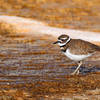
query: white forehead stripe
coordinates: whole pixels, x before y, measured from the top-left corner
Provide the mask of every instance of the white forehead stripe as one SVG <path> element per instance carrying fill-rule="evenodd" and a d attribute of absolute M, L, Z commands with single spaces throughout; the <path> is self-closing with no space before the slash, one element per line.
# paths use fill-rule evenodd
<path fill-rule="evenodd" d="M 68 38 L 68 40 L 64 43 L 58 43 L 59 46 L 63 46 L 67 44 L 70 40 L 70 38 Z M 60 41 L 62 40 L 57 40 Z"/>
<path fill-rule="evenodd" d="M 66 40 L 68 38 L 62 38 L 60 39 Z"/>

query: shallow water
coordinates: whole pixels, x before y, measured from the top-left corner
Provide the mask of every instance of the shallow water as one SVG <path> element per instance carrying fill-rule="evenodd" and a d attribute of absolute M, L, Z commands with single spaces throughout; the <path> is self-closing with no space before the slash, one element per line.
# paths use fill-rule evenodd
<path fill-rule="evenodd" d="M 26 83 L 40 81 L 57 81 L 61 79 L 64 80 L 66 75 L 70 75 L 70 73 L 74 71 L 77 66 L 78 65 L 71 61 L 61 53 L 59 47 L 52 44 L 54 42 L 51 40 L 43 39 L 35 37 L 33 38 L 35 39 L 30 42 L 23 42 L 29 38 L 26 39 L 25 37 L 24 41 L 15 40 L 11 38 L 8 38 L 4 37 L 4 38 L 0 40 L 1 41 L 0 56 L 0 84 L 7 84 L 22 83 Z M 92 72 L 100 72 L 99 61 L 97 61 L 95 65 L 95 61 L 94 60 L 94 64 L 91 64 L 94 66 L 90 66 L 88 67 L 88 61 L 87 63 L 84 67 L 84 64 L 80 69 L 81 74 L 85 75 L 86 74 Z M 91 61 L 89 62 L 90 64 L 91 62 Z M 28 39 L 30 39 L 31 41 L 31 38 Z M 97 63 L 98 62 L 98 65 Z"/>

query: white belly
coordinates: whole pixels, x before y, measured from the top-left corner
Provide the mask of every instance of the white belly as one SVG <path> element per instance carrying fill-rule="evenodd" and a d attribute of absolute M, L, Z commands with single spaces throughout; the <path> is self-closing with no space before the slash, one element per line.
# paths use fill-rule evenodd
<path fill-rule="evenodd" d="M 70 50 L 68 48 L 65 53 L 64 53 L 67 57 L 71 59 L 71 60 L 78 61 L 82 60 L 92 55 L 93 54 L 83 55 L 77 55 L 70 53 Z"/>

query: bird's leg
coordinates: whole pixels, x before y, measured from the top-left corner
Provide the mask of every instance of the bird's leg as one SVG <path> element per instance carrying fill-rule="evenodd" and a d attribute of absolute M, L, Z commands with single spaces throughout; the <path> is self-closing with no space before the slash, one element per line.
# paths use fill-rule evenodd
<path fill-rule="evenodd" d="M 79 72 L 79 69 L 82 64 L 82 61 L 79 61 L 78 64 L 78 66 L 75 70 L 71 75 L 73 75 L 77 74 L 78 76 Z"/>
<path fill-rule="evenodd" d="M 77 76 L 79 73 L 79 68 L 76 73 Z"/>

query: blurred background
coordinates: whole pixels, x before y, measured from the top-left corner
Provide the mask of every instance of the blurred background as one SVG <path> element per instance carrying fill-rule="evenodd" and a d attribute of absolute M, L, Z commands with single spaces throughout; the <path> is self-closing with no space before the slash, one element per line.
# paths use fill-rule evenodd
<path fill-rule="evenodd" d="M 26 18 L 30 18 L 46 22 L 47 23 L 51 26 L 60 27 L 66 28 L 77 29 L 99 32 L 100 30 L 100 11 L 100 1 L 98 0 L 0 0 L 0 15 L 14 15 L 24 17 Z"/>
<path fill-rule="evenodd" d="M 8 18 L 8 23 L 5 17 L 0 16 L 0 54 L 0 100 L 100 100 L 100 53 L 85 62 L 80 69 L 81 74 L 78 76 L 70 76 L 70 73 L 74 71 L 77 65 L 62 54 L 58 46 L 54 46 L 53 43 L 56 39 L 50 35 L 41 35 L 39 34 L 35 36 L 38 32 L 33 32 L 32 30 L 35 23 L 28 23 L 29 20 L 25 19 L 22 21 L 23 18 L 30 18 L 32 22 L 36 20 L 42 22 L 43 22 L 50 26 L 54 27 L 70 29 L 75 29 L 84 31 L 100 32 L 100 0 L 0 0 L 0 15 L 11 16 L 16 16 L 23 17 L 20 20 L 15 17 L 15 22 L 13 22 L 13 18 L 11 17 Z M 33 34 L 33 36 L 25 36 L 25 32 Z M 37 24 L 41 26 L 44 24 Z M 21 30 L 18 29 L 19 26 Z M 95 59 L 98 58 L 98 60 Z"/>

